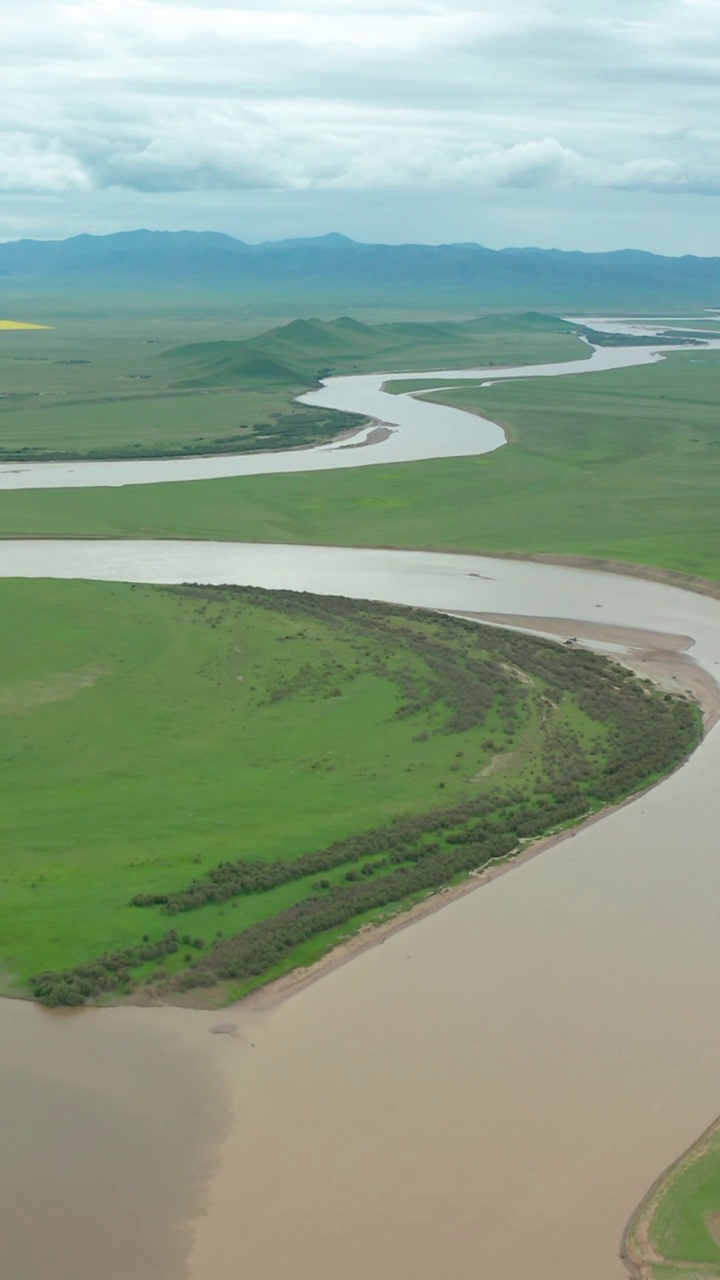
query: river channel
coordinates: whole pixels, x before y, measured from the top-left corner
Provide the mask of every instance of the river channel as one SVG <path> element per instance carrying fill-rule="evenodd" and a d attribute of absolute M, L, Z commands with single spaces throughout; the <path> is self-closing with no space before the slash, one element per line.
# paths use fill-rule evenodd
<path fill-rule="evenodd" d="M 720 1025 L 714 1015 L 720 958 L 720 860 L 718 854 L 720 735 L 716 728 L 688 764 L 655 790 L 490 883 L 404 929 L 277 1003 L 211 1013 L 171 1009 L 44 1011 L 19 1002 L 0 1001 L 0 1097 L 4 1116 L 0 1154 L 0 1228 L 4 1273 L 15 1280 L 218 1280 L 284 1280 L 289 1274 L 324 1280 L 480 1280 L 499 1275 L 526 1280 L 617 1280 L 625 1274 L 617 1252 L 625 1220 L 655 1177 L 720 1111 Z M 147 582 L 231 582 L 309 590 L 479 613 L 523 616 L 523 625 L 575 634 L 580 625 L 649 630 L 692 642 L 691 655 L 716 680 L 720 674 L 720 601 L 657 583 L 549 565 L 419 552 L 181 542 L 6 541 L 0 544 L 0 574 L 27 577 L 74 577 Z"/>
<path fill-rule="evenodd" d="M 160 459 L 59 463 L 10 463 L 0 466 L 0 489 L 111 487 L 253 475 L 332 470 L 341 468 L 476 455 L 493 451 L 506 443 L 501 425 L 453 407 L 424 402 L 408 394 L 397 396 L 382 390 L 386 382 L 425 377 L 438 386 L 451 379 L 496 382 L 519 378 L 572 376 L 653 363 L 665 354 L 684 347 L 653 347 L 650 338 L 648 347 L 588 348 L 587 358 L 559 363 L 518 367 L 382 373 L 331 378 L 315 390 L 298 398 L 302 404 L 363 414 L 372 422 L 351 438 L 316 447 L 267 453 Z M 377 423 L 388 427 L 385 438 L 361 448 L 372 434 Z M 705 348 L 720 348 L 720 338 L 706 341 Z"/>

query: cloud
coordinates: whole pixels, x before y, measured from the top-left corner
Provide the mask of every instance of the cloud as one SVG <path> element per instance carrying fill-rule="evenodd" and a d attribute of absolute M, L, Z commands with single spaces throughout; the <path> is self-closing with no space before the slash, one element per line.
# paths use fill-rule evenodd
<path fill-rule="evenodd" d="M 555 138 L 547 137 L 540 141 L 526 141 L 505 149 L 496 149 L 472 163 L 460 165 L 460 175 L 479 180 L 490 186 L 529 188 L 587 180 L 588 170 L 586 163 L 575 151 L 561 145 Z"/>
<path fill-rule="evenodd" d="M 150 0 L 33 0 L 31 7 L 0 0 L 0 40 L 6 61 L 0 116 L 0 188 L 6 192 L 133 191 L 143 194 L 237 191 L 373 190 L 402 187 L 541 190 L 574 186 L 716 195 L 720 189 L 717 141 L 697 131 L 715 109 L 720 65 L 720 7 L 715 0 L 611 0 L 584 13 L 570 0 L 371 0 Z"/>
<path fill-rule="evenodd" d="M 56 140 L 39 138 L 24 133 L 2 133 L 0 137 L 0 190 L 5 191 L 52 193 L 76 190 L 89 190 L 92 182 L 75 155 L 67 153 Z"/>
<path fill-rule="evenodd" d="M 687 163 L 683 165 L 668 159 L 640 159 L 627 164 L 614 184 L 620 189 L 676 194 L 683 193 L 707 196 L 720 196 L 720 160 L 716 165 Z"/>

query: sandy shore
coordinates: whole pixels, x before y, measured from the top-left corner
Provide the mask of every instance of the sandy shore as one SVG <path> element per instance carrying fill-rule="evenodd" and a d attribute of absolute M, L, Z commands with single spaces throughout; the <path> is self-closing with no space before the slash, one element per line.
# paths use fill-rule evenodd
<path fill-rule="evenodd" d="M 720 720 L 720 687 L 710 673 L 696 663 L 690 653 L 695 642 L 688 636 L 666 635 L 656 632 L 596 623 L 592 624 L 553 618 L 532 618 L 523 616 L 484 613 L 468 615 L 490 623 L 540 632 L 563 639 L 581 641 L 603 655 L 615 658 L 642 678 L 649 678 L 662 689 L 677 694 L 690 694 L 702 708 L 706 733 Z M 608 653 L 604 645 L 620 646 L 622 653 Z"/>
<path fill-rule="evenodd" d="M 343 449 L 362 448 L 382 443 L 390 437 L 395 429 L 385 424 L 377 423 L 369 433 L 365 439 L 357 442 L 344 444 L 338 447 Z M 357 435 L 360 432 L 354 432 L 353 435 Z M 364 426 L 358 430 L 365 430 Z"/>

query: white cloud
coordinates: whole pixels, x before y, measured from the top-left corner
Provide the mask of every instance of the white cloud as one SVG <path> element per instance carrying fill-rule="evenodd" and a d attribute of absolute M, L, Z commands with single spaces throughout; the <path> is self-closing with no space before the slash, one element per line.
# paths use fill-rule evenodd
<path fill-rule="evenodd" d="M 134 190 L 140 193 L 251 190 L 373 190 L 381 187 L 566 188 L 574 185 L 716 194 L 720 187 L 718 142 L 698 132 L 716 110 L 720 65 L 720 4 L 715 0 L 615 0 L 582 12 L 574 0 L 282 0 L 75 0 L 33 0 L 31 6 L 0 0 L 0 43 L 5 61 L 0 109 L 0 189 L 28 192 Z"/>
<path fill-rule="evenodd" d="M 459 165 L 459 176 L 479 181 L 487 185 L 526 188 L 588 180 L 589 173 L 587 163 L 574 150 L 563 146 L 554 138 L 548 136 L 542 140 L 518 143 L 506 149 L 494 149 L 485 156 Z"/>
<path fill-rule="evenodd" d="M 76 157 L 64 150 L 56 140 L 39 138 L 28 134 L 7 132 L 0 134 L 0 190 L 7 192 L 20 192 L 53 193 L 76 190 L 88 190 L 91 186 L 91 181 Z"/>

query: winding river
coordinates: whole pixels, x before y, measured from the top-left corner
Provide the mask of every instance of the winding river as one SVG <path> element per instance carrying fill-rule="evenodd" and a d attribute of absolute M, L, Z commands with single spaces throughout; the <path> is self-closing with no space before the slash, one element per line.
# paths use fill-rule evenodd
<path fill-rule="evenodd" d="M 331 378 L 317 390 L 298 397 L 303 404 L 359 413 L 371 419 L 371 425 L 361 429 L 353 438 L 311 448 L 246 455 L 221 455 L 169 459 L 56 463 L 11 463 L 0 466 L 0 489 L 110 487 L 295 472 L 321 471 L 360 466 L 476 455 L 493 451 L 506 443 L 502 426 L 450 406 L 427 403 L 408 395 L 391 395 L 382 389 L 387 382 L 421 377 L 439 385 L 452 378 L 495 382 L 526 377 L 563 377 L 648 364 L 661 360 L 664 353 L 687 348 L 667 346 L 660 348 L 648 347 L 590 348 L 585 359 L 549 364 L 518 367 L 427 371 L 422 373 L 380 373 Z M 385 439 L 361 448 L 379 422 L 389 428 Z M 720 348 L 720 337 L 703 344 L 708 348 Z"/>
<path fill-rule="evenodd" d="M 225 1280 L 279 1280 L 293 1274 L 325 1280 L 473 1280 L 498 1275 L 539 1280 L 617 1280 L 625 1274 L 617 1252 L 625 1220 L 658 1173 L 708 1125 L 720 1107 L 720 1026 L 714 1015 L 720 958 L 719 731 L 714 729 L 691 761 L 663 785 L 507 874 L 384 940 L 278 1004 L 212 1012 L 127 1008 L 55 1013 L 17 1002 L 0 1001 L 0 1092 L 4 1139 L 0 1153 L 0 1231 L 6 1275 L 15 1280 Z M 7 541 L 0 544 L 0 572 L 7 576 L 70 577 L 156 582 L 201 581 L 288 587 L 520 618 L 523 625 L 572 635 L 601 626 L 606 637 L 627 646 L 633 627 L 674 638 L 714 680 L 720 676 L 720 601 L 660 584 L 594 572 L 514 561 L 418 552 L 184 542 Z M 408 397 L 394 397 L 392 410 L 411 434 Z"/>

